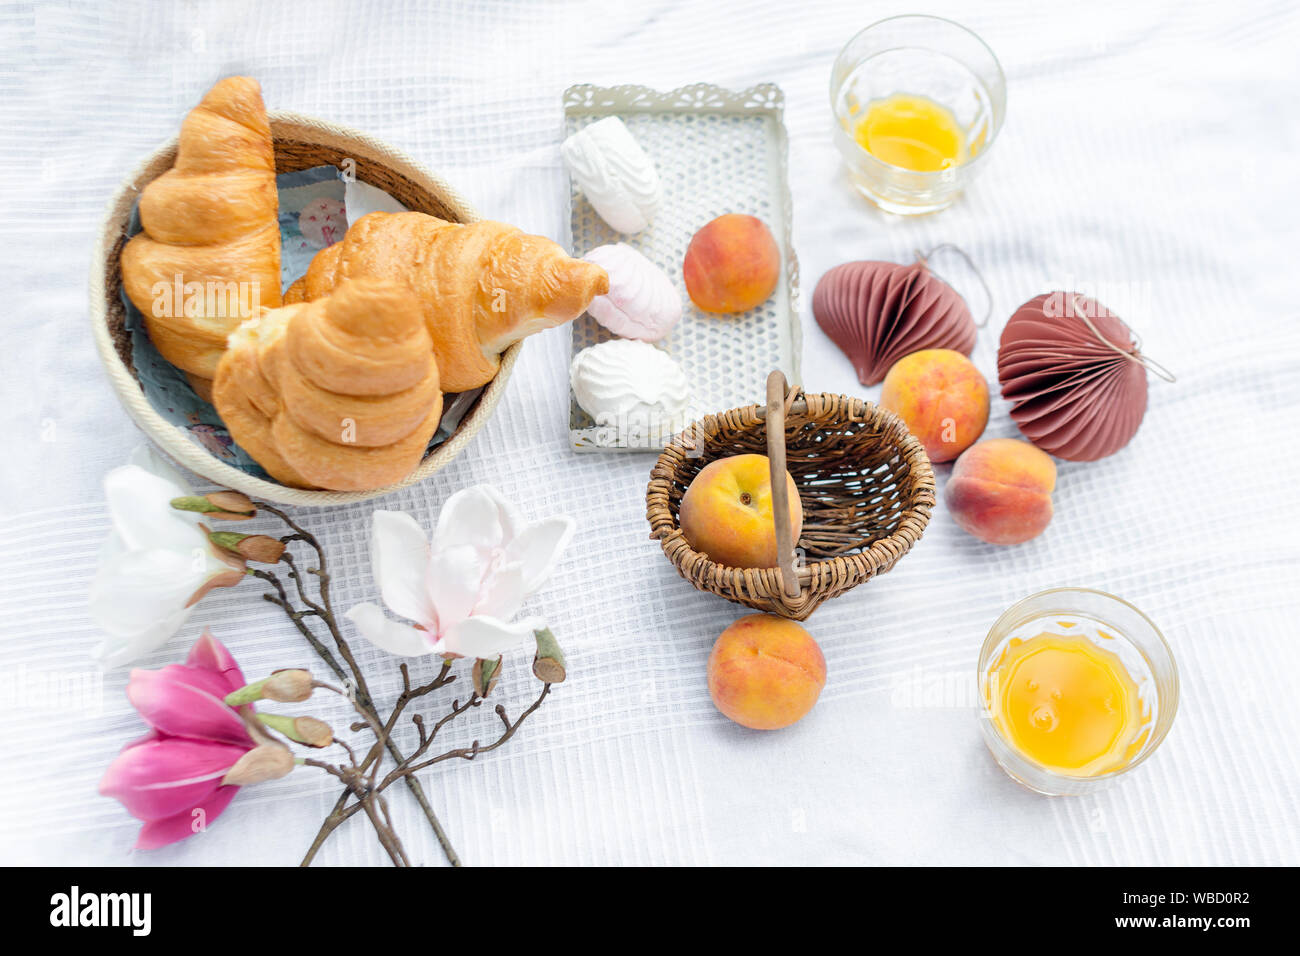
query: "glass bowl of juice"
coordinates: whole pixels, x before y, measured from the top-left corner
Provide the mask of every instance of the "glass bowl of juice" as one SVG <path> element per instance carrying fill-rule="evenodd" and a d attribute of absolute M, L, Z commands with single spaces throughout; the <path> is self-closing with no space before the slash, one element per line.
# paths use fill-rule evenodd
<path fill-rule="evenodd" d="M 982 167 L 1002 125 L 1006 107 L 1006 80 L 996 56 L 977 35 L 956 23 L 938 17 L 907 15 L 881 20 L 860 32 L 842 49 L 833 66 L 830 87 L 836 144 L 844 158 L 852 184 L 885 211 L 905 215 L 935 212 L 951 205 Z"/>
<path fill-rule="evenodd" d="M 1179 680 L 1172 652 L 1157 627 L 1136 607 L 1111 594 L 1082 588 L 1060 588 L 1039 592 L 1013 605 L 996 620 L 981 649 L 978 668 L 982 734 L 996 761 L 1013 778 L 1033 791 L 1049 795 L 1082 795 L 1104 788 L 1142 763 L 1164 740 L 1178 708 Z"/>

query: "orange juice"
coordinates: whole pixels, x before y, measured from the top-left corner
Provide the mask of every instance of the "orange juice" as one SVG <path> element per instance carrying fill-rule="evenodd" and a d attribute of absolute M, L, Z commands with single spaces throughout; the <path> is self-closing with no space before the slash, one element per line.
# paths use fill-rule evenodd
<path fill-rule="evenodd" d="M 1027 759 L 1057 773 L 1087 778 L 1122 768 L 1138 753 L 1147 733 L 1138 684 L 1119 657 L 1084 635 L 1043 632 L 1027 639 L 1012 638 L 991 665 L 985 701 L 1003 739 Z"/>
<path fill-rule="evenodd" d="M 854 124 L 853 137 L 869 153 L 884 163 L 904 169 L 922 172 L 940 171 L 960 165 L 970 157 L 966 134 L 951 110 L 925 96 L 898 93 L 884 98 L 870 101 L 863 115 Z"/>

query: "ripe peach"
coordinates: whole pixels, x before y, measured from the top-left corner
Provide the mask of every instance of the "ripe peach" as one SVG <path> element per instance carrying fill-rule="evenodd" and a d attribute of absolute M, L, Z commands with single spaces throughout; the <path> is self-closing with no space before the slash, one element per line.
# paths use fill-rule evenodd
<path fill-rule="evenodd" d="M 696 306 L 707 312 L 732 313 L 747 311 L 764 302 L 776 288 L 779 279 L 781 258 L 778 246 L 767 226 L 755 216 L 741 214 L 726 214 L 711 221 L 695 233 L 686 251 L 683 267 L 684 279 L 689 296 Z"/>
<path fill-rule="evenodd" d="M 795 723 L 813 708 L 826 681 L 826 664 L 821 650 L 809 633 L 796 622 L 769 614 L 752 614 L 738 619 L 719 636 L 709 657 L 707 669 L 710 696 L 719 711 L 734 722 L 753 729 L 764 730 L 779 729 Z"/>
<path fill-rule="evenodd" d="M 717 460 L 706 465 L 693 479 L 682 499 L 678 522 L 689 545 L 723 566 L 738 568 L 770 568 L 778 565 L 769 460 L 765 455 L 745 454 Z M 786 472 L 792 540 L 797 542 L 802 530 L 802 508 L 794 479 Z"/>
<path fill-rule="evenodd" d="M 912 433 L 922 444 L 932 462 L 946 462 L 954 459 L 979 438 L 987 424 L 990 402 L 987 382 L 971 361 L 959 352 L 947 349 L 928 349 L 909 354 L 895 363 L 885 377 L 880 400 L 881 406 L 899 415 Z"/>
<path fill-rule="evenodd" d="M 1018 439 L 998 438 L 978 442 L 959 457 L 945 488 L 945 504 L 960 528 L 983 541 L 1001 545 L 1018 544 L 1032 539 L 1046 529 L 1053 515 L 1051 495 L 1055 485 L 1056 467 L 1050 456 L 1030 443 Z"/>

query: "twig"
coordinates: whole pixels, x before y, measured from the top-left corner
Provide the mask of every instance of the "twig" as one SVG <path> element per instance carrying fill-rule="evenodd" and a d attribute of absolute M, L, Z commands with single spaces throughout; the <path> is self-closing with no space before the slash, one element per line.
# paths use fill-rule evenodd
<path fill-rule="evenodd" d="M 303 762 L 327 770 L 345 785 L 299 865 L 309 866 L 326 840 L 344 822 L 360 810 L 366 813 L 392 863 L 397 866 L 410 866 L 410 861 L 394 827 L 384 790 L 401 778 L 415 797 L 452 867 L 462 863 L 434 812 L 415 773 L 450 759 L 472 760 L 505 744 L 548 695 L 552 681 L 564 680 L 564 659 L 557 643 L 548 651 L 539 639 L 539 654 L 533 666 L 544 687 L 534 702 L 512 723 L 503 705 L 494 708 L 503 728 L 496 740 L 483 747 L 476 738 L 468 747 L 455 748 L 423 760 L 441 731 L 456 718 L 482 704 L 483 697 L 473 692 L 463 705 L 455 698 L 449 711 L 429 727 L 421 713 L 411 714 L 420 741 L 409 757 L 403 754 L 392 735 L 409 704 L 457 680 L 447 659 L 436 676 L 425 684 L 413 687 L 407 663 L 400 664 L 402 690 L 386 719 L 382 719 L 350 646 L 339 627 L 330 598 L 330 582 L 325 553 L 318 539 L 279 509 L 259 502 L 257 506 L 279 517 L 292 532 L 280 538 L 283 543 L 306 542 L 316 553 L 317 567 L 300 568 L 287 546 L 281 557 L 303 609 L 295 607 L 282 581 L 272 572 L 260 569 L 251 572 L 271 585 L 273 592 L 262 597 L 284 610 L 304 638 L 347 690 L 317 681 L 315 686 L 346 697 L 363 720 L 353 723 L 353 731 L 369 728 L 375 740 L 359 763 L 351 746 L 337 740 L 348 754 L 350 766 L 335 766 L 312 757 Z M 329 632 L 333 649 L 320 639 L 305 620 L 310 617 L 321 621 Z M 317 597 L 313 599 L 306 587 L 304 573 L 317 576 Z M 392 756 L 395 766 L 380 778 L 379 773 L 385 750 Z M 539 661 L 545 665 L 544 671 L 537 671 Z"/>
<path fill-rule="evenodd" d="M 470 748 L 449 751 L 438 756 L 420 763 L 408 763 L 389 772 L 379 786 L 380 791 L 400 777 L 412 774 L 442 761 L 456 758 L 473 759 L 480 754 L 492 751 L 503 745 L 511 738 L 526 719 L 539 708 L 549 693 L 552 684 L 543 684 L 543 688 L 537 699 L 512 724 L 503 705 L 497 705 L 495 712 L 502 719 L 505 729 L 501 736 L 490 745 L 481 748 L 476 740 Z"/>
<path fill-rule="evenodd" d="M 383 729 L 383 736 L 377 736 L 375 743 L 361 764 L 363 770 L 375 764 L 384 747 L 393 753 L 399 766 L 409 758 L 399 757 L 391 741 L 391 732 L 402 712 L 410 701 L 423 696 L 456 680 L 455 675 L 450 675 L 451 663 L 445 660 L 437 676 L 426 684 L 416 688 L 410 688 L 409 667 L 404 663 L 400 664 L 404 689 Z M 319 849 L 332 832 L 352 815 L 359 807 L 354 804 L 350 811 L 346 809 L 349 793 L 345 790 L 336 801 L 334 806 L 321 825 L 301 864 L 305 866 L 310 864 Z M 460 866 L 461 862 L 448 843 L 439 838 L 444 850 L 453 866 Z M 423 798 L 423 786 L 411 788 L 423 808 L 427 807 L 427 800 Z M 435 834 L 440 833 L 440 827 L 435 825 Z M 433 815 L 430 807 L 425 816 Z"/>
<path fill-rule="evenodd" d="M 346 640 L 339 631 L 332 610 L 325 553 L 317 538 L 299 525 L 283 511 L 264 502 L 257 502 L 258 507 L 278 517 L 294 533 L 283 538 L 287 544 L 293 541 L 304 541 L 316 552 L 318 568 L 308 570 L 317 576 L 320 601 L 310 612 L 324 621 L 341 655 L 352 673 L 351 685 L 355 687 L 357 700 L 378 721 L 378 712 L 370 696 L 364 677 Z M 270 582 L 276 591 L 276 595 L 263 595 L 270 601 L 283 609 L 317 654 L 340 680 L 349 683 L 349 678 L 331 651 L 312 633 L 303 620 L 308 612 L 296 611 L 289 602 L 284 587 L 272 573 L 259 569 L 253 574 Z M 418 780 L 408 777 L 408 786 L 430 825 L 449 863 L 456 868 L 462 864 Z M 302 865 L 308 865 L 336 824 L 327 830 L 323 827 L 302 861 Z M 391 737 L 387 735 L 385 746 L 399 766 L 406 759 Z M 336 810 L 327 819 L 327 823 L 347 800 L 349 794 L 345 791 L 336 803 Z M 297 587 L 301 588 L 302 583 L 290 558 Z"/>
<path fill-rule="evenodd" d="M 413 762 L 416 758 L 416 754 L 404 764 L 394 768 L 376 785 L 375 792 L 380 795 L 393 783 L 400 779 L 410 780 L 415 772 L 452 759 L 472 760 L 505 744 L 518 730 L 525 720 L 539 708 L 549 693 L 551 685 L 546 683 L 538 697 L 513 723 L 508 718 L 504 706 L 499 705 L 494 709 L 504 724 L 503 734 L 490 744 L 483 747 L 476 739 L 467 747 L 455 748 L 417 764 Z M 456 717 L 481 704 L 482 699 L 474 695 L 462 706 L 458 700 L 453 701 L 452 710 L 437 722 L 429 737 L 430 744 L 438 730 Z M 346 806 L 338 805 L 330 818 L 337 816 L 332 825 L 331 830 L 362 809 L 358 803 Z M 416 753 L 420 755 L 427 750 L 427 745 Z"/>
<path fill-rule="evenodd" d="M 410 861 L 394 829 L 385 804 L 376 812 L 378 796 L 373 789 L 362 784 L 360 772 L 355 766 L 342 768 L 314 758 L 304 758 L 304 765 L 319 768 L 343 781 L 349 792 L 358 797 L 358 808 L 364 809 L 374 828 L 381 844 L 395 866 L 410 866 Z"/>

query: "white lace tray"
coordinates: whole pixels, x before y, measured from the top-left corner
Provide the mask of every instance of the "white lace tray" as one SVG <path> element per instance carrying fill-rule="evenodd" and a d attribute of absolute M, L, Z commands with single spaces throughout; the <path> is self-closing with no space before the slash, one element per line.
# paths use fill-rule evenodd
<path fill-rule="evenodd" d="M 783 121 L 783 92 L 772 83 L 732 92 L 709 84 L 698 84 L 663 93 L 639 86 L 600 87 L 579 84 L 564 92 L 566 136 L 603 117 L 618 115 L 656 164 L 664 189 L 663 202 L 649 228 L 634 236 L 620 235 L 607 226 L 576 188 L 572 189 L 572 254 L 580 257 L 599 245 L 622 242 L 632 245 L 666 271 L 680 291 L 685 308 L 682 321 L 660 345 L 682 366 L 692 387 L 691 419 L 763 400 L 767 375 L 775 368 L 782 368 L 791 384 L 800 384 L 801 339 L 797 305 L 798 265 L 792 246 L 791 200 L 787 177 L 787 136 Z M 762 306 L 735 316 L 710 315 L 694 307 L 686 292 L 681 268 L 688 243 L 698 229 L 717 216 L 730 212 L 754 214 L 768 225 L 781 248 L 784 268 L 776 291 Z M 576 450 L 658 451 L 670 435 L 648 433 L 629 425 L 598 426 L 570 395 L 570 438 Z M 614 336 L 586 314 L 572 323 L 571 355 Z"/>

